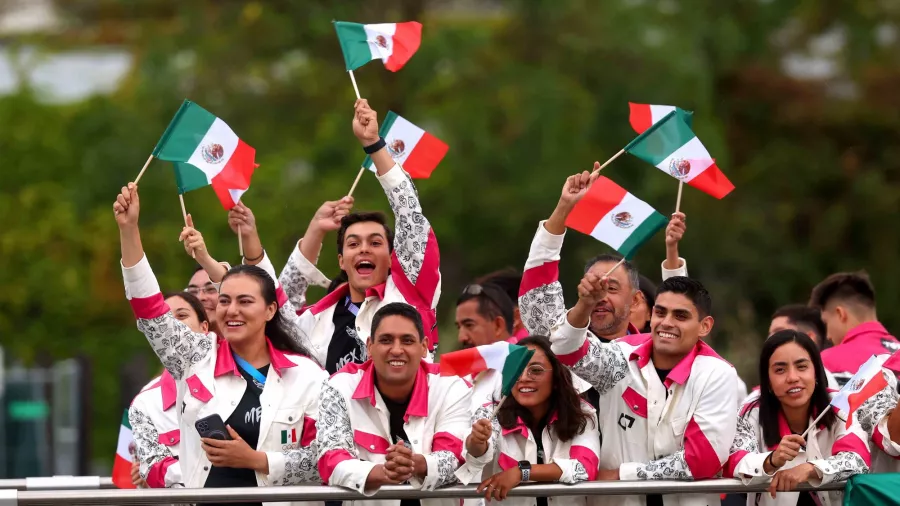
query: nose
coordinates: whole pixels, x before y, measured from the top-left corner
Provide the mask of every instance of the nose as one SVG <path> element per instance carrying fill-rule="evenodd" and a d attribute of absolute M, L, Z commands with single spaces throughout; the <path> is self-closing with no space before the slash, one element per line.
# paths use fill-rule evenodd
<path fill-rule="evenodd" d="M 799 381 L 799 377 L 795 368 L 792 367 L 788 369 L 786 380 L 789 383 L 795 383 Z"/>
<path fill-rule="evenodd" d="M 389 352 L 390 355 L 395 356 L 402 354 L 403 350 L 399 339 L 396 339 L 392 341 L 392 343 Z"/>

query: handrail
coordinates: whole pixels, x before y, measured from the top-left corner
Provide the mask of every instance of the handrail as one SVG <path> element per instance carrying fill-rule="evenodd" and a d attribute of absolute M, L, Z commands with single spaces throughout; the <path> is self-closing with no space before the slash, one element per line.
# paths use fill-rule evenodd
<path fill-rule="evenodd" d="M 0 490 L 0 505 L 29 506 L 49 505 L 118 504 L 125 505 L 191 503 L 269 502 L 382 499 L 450 499 L 483 497 L 476 493 L 474 485 L 446 487 L 431 491 L 425 491 L 405 485 L 383 487 L 373 496 L 365 497 L 357 492 L 339 487 L 317 486 L 265 487 L 191 489 L 183 488 L 172 489 L 110 490 L 66 490 L 30 491 Z M 527 484 L 511 489 L 509 497 L 599 495 L 627 495 L 703 493 L 741 493 L 766 491 L 768 484 L 746 486 L 736 479 L 718 479 L 691 482 L 681 481 L 631 481 L 584 482 L 574 485 L 552 484 Z M 843 490 L 846 482 L 832 482 L 816 489 L 802 484 L 799 490 Z"/>
<path fill-rule="evenodd" d="M 26 490 L 38 490 L 57 489 L 61 490 L 82 489 L 110 489 L 115 487 L 112 481 L 111 477 L 88 477 L 80 476 L 76 477 L 68 476 L 53 476 L 55 477 L 37 478 L 7 479 L 0 479 L 0 490 L 9 489 L 25 491 Z"/>

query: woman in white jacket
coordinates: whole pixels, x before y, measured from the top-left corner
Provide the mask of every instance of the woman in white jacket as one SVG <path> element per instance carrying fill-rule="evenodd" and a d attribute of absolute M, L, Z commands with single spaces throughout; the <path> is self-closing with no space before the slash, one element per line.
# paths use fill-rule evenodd
<path fill-rule="evenodd" d="M 841 492 L 817 492 L 814 498 L 811 492 L 792 492 L 803 482 L 817 487 L 828 482 L 845 480 L 854 474 L 868 473 L 871 459 L 867 436 L 854 417 L 849 427 L 838 417 L 831 406 L 825 371 L 816 345 L 807 335 L 793 330 L 782 330 L 769 337 L 762 348 L 759 366 L 760 396 L 744 405 L 738 418 L 737 431 L 724 474 L 742 479 L 745 484 L 770 483 L 768 493 L 748 495 L 747 505 L 822 505 L 840 505 Z M 823 410 L 828 410 L 815 427 L 810 428 L 806 438 L 800 437 Z"/>
<path fill-rule="evenodd" d="M 195 332 L 176 318 L 164 300 L 143 250 L 138 226 L 139 200 L 136 184 L 130 183 L 118 196 L 114 206 L 121 239 L 123 275 L 127 297 L 137 318 L 137 324 L 176 383 L 181 441 L 180 465 L 185 486 L 191 488 L 288 485 L 320 482 L 315 463 L 315 421 L 318 411 L 318 394 L 327 375 L 287 333 L 278 309 L 276 277 L 271 263 L 261 262 L 259 267 L 243 265 L 231 269 L 221 282 L 217 312 L 224 336 Z M 227 426 L 228 440 L 201 438 L 195 423 L 217 415 Z M 214 420 L 207 420 L 208 427 L 214 426 Z"/>
<path fill-rule="evenodd" d="M 472 431 L 466 442 L 466 463 L 456 474 L 463 483 L 478 479 L 485 470 L 488 476 L 476 489 L 489 500 L 504 500 L 511 489 L 523 482 L 555 482 L 571 484 L 595 479 L 598 472 L 600 437 L 595 411 L 579 395 L 572 383 L 571 374 L 552 352 L 549 341 L 546 337 L 531 336 L 517 343 L 535 351 L 534 355 L 495 417 L 490 419 L 494 403 L 490 403 L 474 412 Z M 562 497 L 521 498 L 509 499 L 509 503 L 522 506 L 585 505 L 587 501 L 585 496 L 566 496 Z"/>

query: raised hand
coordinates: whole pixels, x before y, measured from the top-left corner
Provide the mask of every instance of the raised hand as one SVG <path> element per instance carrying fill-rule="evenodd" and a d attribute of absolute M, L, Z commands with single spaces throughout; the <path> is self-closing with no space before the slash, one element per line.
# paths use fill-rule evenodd
<path fill-rule="evenodd" d="M 783 437 L 779 444 L 769 457 L 769 463 L 777 469 L 783 467 L 786 463 L 791 461 L 798 456 L 801 449 L 807 445 L 804 438 L 799 435 L 792 434 Z"/>
<path fill-rule="evenodd" d="M 120 229 L 137 226 L 140 212 L 140 203 L 138 193 L 138 186 L 134 183 L 128 183 L 127 187 L 122 187 L 121 191 L 113 205 L 115 218 Z"/>
<path fill-rule="evenodd" d="M 594 171 L 590 172 L 586 171 L 568 177 L 563 187 L 560 199 L 560 203 L 570 206 L 574 206 L 587 192 L 593 183 L 600 176 L 597 170 L 600 166 L 599 162 L 594 162 Z"/>
<path fill-rule="evenodd" d="M 578 286 L 578 295 L 581 302 L 582 300 L 592 308 L 606 297 L 608 289 L 608 279 L 605 275 L 599 276 L 591 271 L 585 274 Z"/>
<path fill-rule="evenodd" d="M 377 119 L 377 113 L 369 105 L 367 99 L 357 99 L 354 107 L 353 130 L 354 134 L 360 141 L 364 147 L 369 146 L 375 143 L 379 140 L 379 131 Z"/>
<path fill-rule="evenodd" d="M 185 251 L 188 255 L 198 259 L 198 263 L 202 259 L 210 256 L 201 233 L 194 228 L 192 217 L 189 213 L 186 217 L 186 225 L 183 229 L 179 237 L 179 241 L 183 243 Z"/>
<path fill-rule="evenodd" d="M 251 209 L 241 202 L 239 202 L 228 212 L 228 222 L 229 226 L 236 235 L 240 234 L 245 237 L 250 237 L 258 233 L 256 227 L 256 222 L 255 217 Z"/>
<path fill-rule="evenodd" d="M 487 451 L 492 433 L 492 425 L 490 421 L 486 419 L 480 419 L 473 423 L 471 432 L 466 441 L 466 448 L 468 453 L 475 457 L 480 457 Z"/>
<path fill-rule="evenodd" d="M 665 235 L 665 241 L 667 248 L 671 246 L 677 246 L 686 231 L 686 215 L 681 212 L 677 212 L 672 215 L 666 228 Z"/>
<path fill-rule="evenodd" d="M 341 225 L 341 220 L 351 212 L 355 200 L 351 196 L 347 196 L 337 201 L 327 201 L 322 204 L 313 217 L 310 225 L 323 232 L 337 231 Z"/>

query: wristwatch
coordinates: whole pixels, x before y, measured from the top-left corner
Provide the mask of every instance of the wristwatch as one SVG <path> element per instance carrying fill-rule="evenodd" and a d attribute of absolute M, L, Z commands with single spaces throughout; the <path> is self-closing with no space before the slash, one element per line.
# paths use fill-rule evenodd
<path fill-rule="evenodd" d="M 522 477 L 520 481 L 525 482 L 530 481 L 531 464 L 527 461 L 518 461 L 518 467 L 521 472 Z"/>

